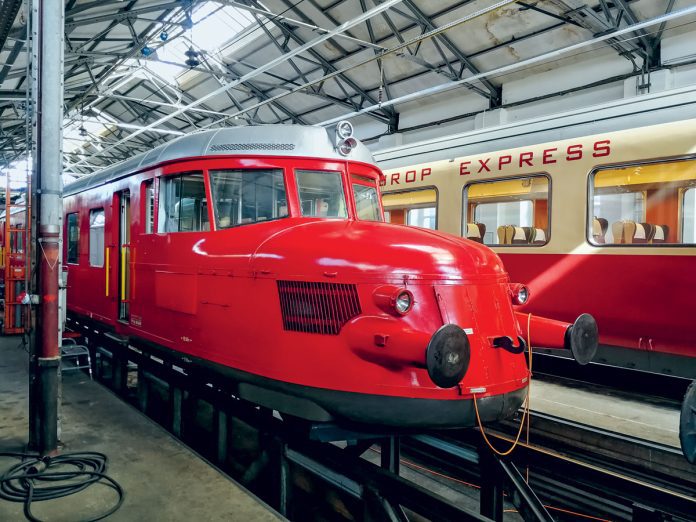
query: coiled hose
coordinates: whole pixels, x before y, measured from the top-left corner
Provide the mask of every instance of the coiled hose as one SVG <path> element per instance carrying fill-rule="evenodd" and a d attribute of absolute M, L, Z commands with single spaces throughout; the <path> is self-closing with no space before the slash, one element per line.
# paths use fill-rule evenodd
<path fill-rule="evenodd" d="M 124 499 L 124 491 L 120 485 L 106 474 L 107 456 L 97 452 L 79 452 L 67 453 L 53 457 L 41 457 L 36 454 L 0 452 L 0 456 L 19 458 L 23 461 L 11 467 L 0 476 L 0 499 L 24 503 L 24 517 L 33 522 L 42 522 L 31 513 L 31 503 L 62 498 L 82 491 L 96 483 L 101 483 L 114 489 L 118 496 L 117 503 L 106 511 L 84 521 L 89 522 L 100 520 L 110 515 L 120 508 Z"/>

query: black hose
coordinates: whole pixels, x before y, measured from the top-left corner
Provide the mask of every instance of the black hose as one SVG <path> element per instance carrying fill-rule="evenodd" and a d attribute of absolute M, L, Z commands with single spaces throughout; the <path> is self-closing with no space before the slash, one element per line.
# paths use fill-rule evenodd
<path fill-rule="evenodd" d="M 80 452 L 68 453 L 53 457 L 41 457 L 34 454 L 0 452 L 0 456 L 26 459 L 11 467 L 0 476 L 0 499 L 24 503 L 24 517 L 33 522 L 42 522 L 31 513 L 32 503 L 65 497 L 84 490 L 94 483 L 101 483 L 114 489 L 119 497 L 116 504 L 104 512 L 83 522 L 91 522 L 100 520 L 110 515 L 120 508 L 124 499 L 124 492 L 121 486 L 113 479 L 106 475 L 107 456 L 97 452 Z M 59 468 L 74 467 L 74 470 L 56 471 L 50 469 Z"/>

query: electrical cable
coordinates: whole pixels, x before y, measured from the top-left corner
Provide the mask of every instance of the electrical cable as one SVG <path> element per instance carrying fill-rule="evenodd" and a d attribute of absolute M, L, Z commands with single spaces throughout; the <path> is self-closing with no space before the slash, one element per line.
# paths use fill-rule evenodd
<path fill-rule="evenodd" d="M 31 511 L 32 503 L 57 499 L 81 492 L 97 482 L 114 489 L 119 497 L 116 503 L 107 510 L 91 518 L 86 519 L 82 522 L 93 522 L 106 518 L 120 508 L 124 500 L 124 491 L 120 484 L 106 474 L 108 456 L 97 452 L 79 452 L 67 453 L 53 457 L 41 457 L 35 454 L 6 452 L 0 452 L 0 457 L 16 457 L 24 460 L 8 469 L 0 476 L 0 499 L 24 503 L 24 516 L 32 522 L 41 522 Z M 69 467 L 77 468 L 70 471 Z M 41 486 L 42 482 L 49 485 Z"/>
<path fill-rule="evenodd" d="M 477 404 L 477 397 L 475 393 L 473 395 L 473 402 L 478 426 L 485 442 L 490 449 L 496 454 L 500 456 L 507 456 L 516 448 L 525 425 L 527 426 L 527 442 L 529 439 L 529 426 L 528 422 L 530 406 L 530 394 L 532 375 L 532 356 L 531 333 L 531 321 L 532 313 L 528 314 L 527 333 L 527 341 L 529 358 L 528 363 L 529 368 L 528 373 L 529 377 L 523 414 L 517 435 L 511 447 L 504 451 L 501 451 L 495 448 L 488 438 L 485 432 L 480 416 Z"/>

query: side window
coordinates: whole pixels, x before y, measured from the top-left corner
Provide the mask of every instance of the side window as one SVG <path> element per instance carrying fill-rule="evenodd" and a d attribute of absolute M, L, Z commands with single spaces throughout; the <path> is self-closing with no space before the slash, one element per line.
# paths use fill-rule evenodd
<path fill-rule="evenodd" d="M 271 170 L 224 170 L 210 171 L 210 179 L 216 225 L 219 230 L 242 224 L 247 224 L 287 217 L 288 213 L 287 199 L 284 181 L 283 170 L 279 169 Z"/>
<path fill-rule="evenodd" d="M 154 220 L 155 216 L 154 207 L 155 203 L 154 190 L 154 185 L 153 180 L 143 182 L 142 190 L 142 198 L 144 206 L 143 212 L 144 220 L 144 233 L 149 234 L 154 232 Z"/>
<path fill-rule="evenodd" d="M 694 208 L 696 204 L 696 160 L 685 160 L 633 165 L 596 170 L 590 177 L 590 211 L 587 236 L 590 242 L 595 245 L 630 244 L 634 245 L 659 244 L 696 244 L 696 220 Z"/>
<path fill-rule="evenodd" d="M 550 231 L 549 178 L 543 175 L 537 175 L 528 177 L 472 183 L 464 188 L 464 212 L 463 235 L 468 239 L 489 245 L 544 245 L 549 241 Z"/>
<path fill-rule="evenodd" d="M 160 178 L 158 225 L 159 233 L 202 231 L 209 230 L 207 203 L 203 173 L 189 173 L 182 175 L 164 177 Z"/>
<path fill-rule="evenodd" d="M 90 213 L 89 246 L 89 264 L 93 267 L 104 267 L 104 238 L 105 218 L 103 209 L 92 209 Z"/>
<path fill-rule="evenodd" d="M 405 224 L 433 229 L 437 228 L 437 193 L 435 189 L 423 189 L 414 191 L 389 193 L 382 194 L 382 203 L 385 210 L 385 220 L 392 223 L 399 224 Z"/>
<path fill-rule="evenodd" d="M 72 213 L 67 215 L 67 263 L 76 264 L 79 262 L 79 226 L 78 213 Z"/>
<path fill-rule="evenodd" d="M 346 198 L 344 193 L 341 173 L 332 171 L 321 171 L 297 170 L 296 176 L 302 216 L 338 218 L 347 218 Z"/>

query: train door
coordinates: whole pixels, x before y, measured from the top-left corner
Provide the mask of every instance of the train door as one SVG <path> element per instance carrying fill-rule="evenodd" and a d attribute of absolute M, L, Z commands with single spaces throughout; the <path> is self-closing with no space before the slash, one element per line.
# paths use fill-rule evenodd
<path fill-rule="evenodd" d="M 119 314 L 119 320 L 125 322 L 129 322 L 130 318 L 130 309 L 129 305 L 130 291 L 130 258 L 131 220 L 130 197 L 129 191 L 123 191 L 118 193 L 119 207 L 119 245 L 118 268 L 119 279 L 118 290 Z"/>

